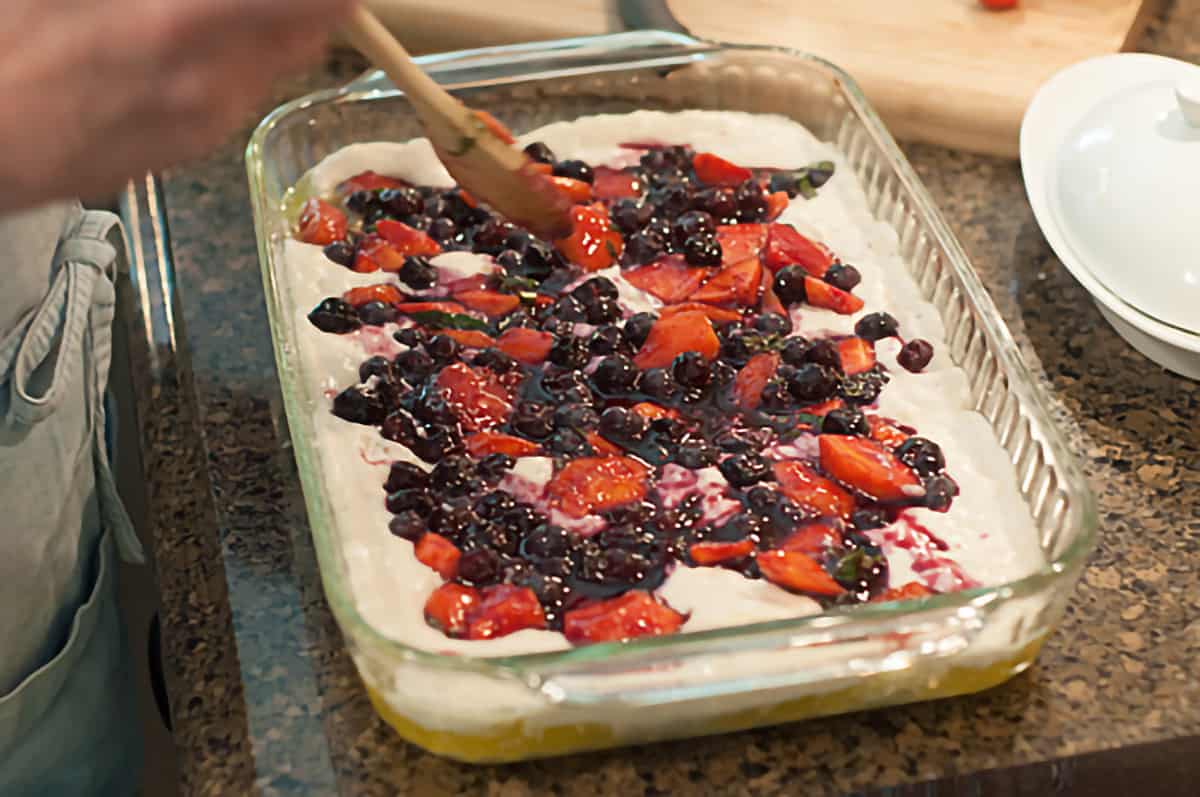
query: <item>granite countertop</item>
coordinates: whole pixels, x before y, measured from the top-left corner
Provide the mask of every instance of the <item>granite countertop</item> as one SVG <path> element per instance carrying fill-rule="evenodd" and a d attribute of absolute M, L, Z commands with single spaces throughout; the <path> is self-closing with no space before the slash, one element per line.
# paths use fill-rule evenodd
<path fill-rule="evenodd" d="M 945 788 L 995 789 L 1103 784 L 1103 793 L 1120 793 L 1120 770 L 1162 761 L 1168 776 L 1200 758 L 1200 683 L 1192 676 L 1200 645 L 1200 438 L 1196 384 L 1164 372 L 1123 344 L 1053 255 L 1033 222 L 1016 163 L 912 144 L 905 150 L 965 246 L 1008 323 L 1023 356 L 1051 397 L 1053 413 L 1079 456 L 1100 504 L 1102 537 L 1059 631 L 1050 638 L 1033 670 L 980 695 L 722 736 L 515 765 L 477 767 L 439 759 L 403 742 L 373 714 L 322 594 L 292 456 L 278 424 L 279 400 L 242 159 L 246 131 L 213 157 L 169 174 L 164 181 L 179 288 L 174 317 L 179 356 L 171 384 L 156 386 L 142 409 L 171 701 L 185 795 L 412 794 L 654 794 L 679 793 L 829 794 L 948 778 Z M 1177 0 L 1152 25 L 1141 48 L 1196 61 L 1200 56 L 1200 0 Z M 332 63 L 300 84 L 282 87 L 281 98 L 347 80 L 354 65 Z M 1011 769 L 962 781 L 953 777 L 1065 758 L 1055 767 Z M 1164 795 L 1188 780 L 1166 777 L 1156 792 Z M 1070 757 L 1120 748 L 1124 758 Z"/>

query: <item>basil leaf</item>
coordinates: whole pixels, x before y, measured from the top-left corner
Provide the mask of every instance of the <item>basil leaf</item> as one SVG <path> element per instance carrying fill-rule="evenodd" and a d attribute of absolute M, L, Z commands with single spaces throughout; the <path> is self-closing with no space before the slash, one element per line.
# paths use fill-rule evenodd
<path fill-rule="evenodd" d="M 863 550 L 859 547 L 839 560 L 835 569 L 834 576 L 837 581 L 844 583 L 853 583 L 857 581 L 864 562 L 863 562 L 865 555 Z"/>
<path fill-rule="evenodd" d="M 538 287 L 538 283 L 531 278 L 509 275 L 505 275 L 500 281 L 498 285 L 498 290 L 502 292 L 520 294 L 527 292 L 535 293 Z"/>
<path fill-rule="evenodd" d="M 420 324 L 433 328 L 488 331 L 488 323 L 468 315 L 457 313 L 451 313 L 435 310 L 430 310 L 410 314 L 410 318 Z"/>
<path fill-rule="evenodd" d="M 807 176 L 797 181 L 797 192 L 806 199 L 811 199 L 817 196 L 817 192 L 813 185 L 810 177 Z"/>

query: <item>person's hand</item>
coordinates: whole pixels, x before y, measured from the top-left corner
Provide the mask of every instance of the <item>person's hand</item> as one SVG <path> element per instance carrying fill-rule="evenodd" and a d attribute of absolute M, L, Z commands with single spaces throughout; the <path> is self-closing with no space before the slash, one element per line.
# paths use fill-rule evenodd
<path fill-rule="evenodd" d="M 130 176 L 204 154 L 248 118 L 275 78 L 319 58 L 328 35 L 338 26 L 354 0 L 5 0 L 0 34 L 0 212 L 76 195 L 95 196 L 117 188 Z"/>

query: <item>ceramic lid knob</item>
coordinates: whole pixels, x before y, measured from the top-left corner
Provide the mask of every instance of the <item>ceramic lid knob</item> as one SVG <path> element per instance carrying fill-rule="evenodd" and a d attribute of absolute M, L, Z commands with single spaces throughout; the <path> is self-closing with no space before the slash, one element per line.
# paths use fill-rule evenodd
<path fill-rule="evenodd" d="M 1175 85 L 1175 93 L 1182 115 L 1189 125 L 1196 128 L 1200 128 L 1200 76 L 1180 78 Z"/>

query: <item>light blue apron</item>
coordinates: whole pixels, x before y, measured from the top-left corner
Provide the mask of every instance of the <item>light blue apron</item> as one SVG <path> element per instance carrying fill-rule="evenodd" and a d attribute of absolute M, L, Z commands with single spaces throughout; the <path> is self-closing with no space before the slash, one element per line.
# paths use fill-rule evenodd
<path fill-rule="evenodd" d="M 115 215 L 81 211 L 77 206 L 61 212 L 64 222 L 44 298 L 9 331 L 0 329 L 0 797 L 133 795 L 140 775 L 141 741 L 129 656 L 116 602 L 116 557 L 142 562 L 141 546 L 117 495 L 104 441 L 104 399 L 111 354 L 111 327 L 115 306 L 112 272 L 122 240 Z M 8 269 L 47 268 L 43 264 L 21 262 L 13 253 L 0 254 L 0 293 Z"/>

